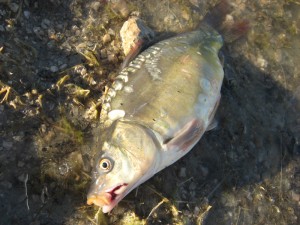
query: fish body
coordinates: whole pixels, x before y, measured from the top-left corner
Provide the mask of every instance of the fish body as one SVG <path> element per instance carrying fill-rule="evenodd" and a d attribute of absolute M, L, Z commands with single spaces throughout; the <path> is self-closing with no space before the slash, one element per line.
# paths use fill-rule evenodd
<path fill-rule="evenodd" d="M 220 91 L 224 74 L 222 66 L 217 54 L 224 43 L 219 33 L 209 26 L 203 26 L 198 29 L 160 42 L 150 47 L 140 54 L 125 68 L 119 74 L 104 96 L 103 106 L 101 114 L 101 127 L 99 131 L 99 140 L 95 142 L 94 150 L 98 151 L 93 174 L 93 182 L 89 191 L 87 203 L 101 206 L 103 213 L 108 212 L 133 189 L 150 178 L 158 172 L 176 161 L 190 151 L 209 127 L 212 121 L 220 99 Z"/>

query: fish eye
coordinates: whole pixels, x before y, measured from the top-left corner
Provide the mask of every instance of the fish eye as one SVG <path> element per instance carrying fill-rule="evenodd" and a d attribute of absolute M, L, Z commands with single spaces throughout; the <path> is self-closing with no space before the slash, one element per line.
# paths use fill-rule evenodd
<path fill-rule="evenodd" d="M 111 160 L 107 158 L 102 158 L 104 159 L 101 159 L 99 163 L 99 167 L 102 171 L 107 172 L 111 170 L 112 168 L 112 164 Z"/>

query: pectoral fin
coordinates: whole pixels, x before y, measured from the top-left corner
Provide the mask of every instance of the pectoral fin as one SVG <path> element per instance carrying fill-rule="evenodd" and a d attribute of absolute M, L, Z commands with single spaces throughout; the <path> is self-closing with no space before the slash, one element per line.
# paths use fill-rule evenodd
<path fill-rule="evenodd" d="M 187 124 L 178 132 L 177 132 L 173 138 L 166 140 L 164 144 L 165 144 L 168 150 L 171 149 L 177 149 L 183 151 L 187 151 L 191 149 L 199 140 L 205 131 L 204 127 L 202 122 L 196 119 L 194 119 Z"/>

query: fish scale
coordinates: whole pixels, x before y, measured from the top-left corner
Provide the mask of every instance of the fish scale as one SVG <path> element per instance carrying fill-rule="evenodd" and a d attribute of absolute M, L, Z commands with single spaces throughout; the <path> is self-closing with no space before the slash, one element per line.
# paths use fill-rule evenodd
<path fill-rule="evenodd" d="M 185 115 L 193 115 L 194 108 L 197 107 L 197 98 L 194 96 L 200 96 L 204 99 L 209 98 L 208 93 L 218 93 L 223 76 L 223 70 L 217 56 L 218 49 L 222 44 L 222 39 L 216 32 L 212 34 L 202 29 L 161 42 L 151 47 L 142 53 L 121 72 L 119 76 L 127 76 L 126 80 L 117 76 L 116 80 L 112 87 L 113 87 L 122 80 L 123 85 L 122 89 L 116 91 L 116 96 L 112 96 L 108 93 L 110 105 L 110 111 L 116 110 L 125 112 L 124 120 L 134 120 L 156 131 L 168 139 L 171 134 L 175 132 L 189 119 Z M 207 47 L 208 42 L 216 44 L 216 47 Z M 201 106 L 197 108 L 199 115 L 202 111 Z M 132 92 L 126 91 L 126 87 L 130 87 Z M 203 38 L 202 42 L 197 41 Z M 212 102 L 212 107 L 216 104 Z M 205 81 L 206 85 L 202 85 Z"/>
<path fill-rule="evenodd" d="M 95 166 L 93 172 L 93 182 L 89 191 L 87 203 L 101 206 L 103 212 L 108 212 L 133 189 L 161 170 L 170 165 L 183 156 L 199 141 L 204 132 L 208 129 L 217 108 L 220 97 L 220 91 L 224 74 L 222 66 L 218 57 L 218 52 L 223 43 L 222 38 L 216 31 L 208 26 L 202 26 L 198 30 L 177 36 L 157 43 L 140 54 L 125 68 L 119 73 L 114 82 L 104 95 L 100 118 L 102 124 L 97 128 L 96 137 L 93 149 L 96 153 Z"/>

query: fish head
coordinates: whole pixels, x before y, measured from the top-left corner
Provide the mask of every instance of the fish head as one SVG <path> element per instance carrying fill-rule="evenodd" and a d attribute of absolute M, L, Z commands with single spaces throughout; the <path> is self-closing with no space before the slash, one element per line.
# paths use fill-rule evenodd
<path fill-rule="evenodd" d="M 102 212 L 106 213 L 112 210 L 117 204 L 121 200 L 133 189 L 151 177 L 157 172 L 156 170 L 159 158 L 158 144 L 154 134 L 145 127 L 133 122 L 128 122 L 116 121 L 109 129 L 106 133 L 106 137 L 102 144 L 100 144 L 101 148 L 95 162 L 92 178 L 92 184 L 88 193 L 87 200 L 88 205 L 94 204 L 102 208 Z"/>

